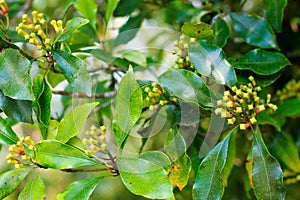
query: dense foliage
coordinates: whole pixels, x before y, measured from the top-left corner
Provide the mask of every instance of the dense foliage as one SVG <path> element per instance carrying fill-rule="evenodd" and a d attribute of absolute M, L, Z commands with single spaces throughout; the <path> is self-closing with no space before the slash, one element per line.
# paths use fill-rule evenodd
<path fill-rule="evenodd" d="M 299 43 L 300 6 L 297 1 L 277 0 L 208 0 L 204 1 L 184 0 L 124 0 L 10 1 L 0 0 L 0 151 L 0 199 L 145 199 L 271 199 L 296 199 L 300 181 L 300 136 L 299 132 L 300 102 Z"/>

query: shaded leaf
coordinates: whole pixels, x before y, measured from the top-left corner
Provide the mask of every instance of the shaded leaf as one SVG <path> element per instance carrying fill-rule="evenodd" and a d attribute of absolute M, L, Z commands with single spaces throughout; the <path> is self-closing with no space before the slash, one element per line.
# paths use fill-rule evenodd
<path fill-rule="evenodd" d="M 158 151 L 147 151 L 139 156 L 139 158 L 150 161 L 151 162 L 158 165 L 159 166 L 163 167 L 166 171 L 169 171 L 171 166 L 171 164 L 170 160 L 167 155 L 162 152 Z"/>
<path fill-rule="evenodd" d="M 84 166 L 93 165 L 97 164 L 97 162 L 88 157 L 88 156 L 76 148 L 66 144 L 64 144 L 58 141 L 54 140 L 48 140 L 35 144 L 36 149 L 36 160 L 39 165 L 50 168 L 57 169 L 67 169 L 76 168 Z"/>
<path fill-rule="evenodd" d="M 260 112 L 257 116 L 256 118 L 258 122 L 258 124 L 266 125 L 266 124 L 274 126 L 279 132 L 281 129 L 280 125 L 277 123 L 275 119 L 274 119 L 265 112 Z"/>
<path fill-rule="evenodd" d="M 0 144 L 16 144 L 19 140 L 18 136 L 15 133 L 11 128 L 10 124 L 8 124 L 8 122 L 0 117 Z"/>
<path fill-rule="evenodd" d="M 143 0 L 134 0 L 136 1 L 128 0 L 120 0 L 116 8 L 113 13 L 113 15 L 118 17 L 123 16 L 129 15 L 131 13 L 140 6 L 143 2 Z"/>
<path fill-rule="evenodd" d="M 118 52 L 119 53 L 123 56 L 123 57 L 129 61 L 130 61 L 139 65 L 145 67 L 147 63 L 146 59 L 146 55 L 140 51 L 136 50 L 127 49 L 123 49 Z"/>
<path fill-rule="evenodd" d="M 183 154 L 182 156 L 178 158 L 175 162 L 172 163 L 172 167 L 169 176 L 172 184 L 178 187 L 180 191 L 186 186 L 188 182 L 189 176 L 191 169 L 191 160 L 187 154 Z"/>
<path fill-rule="evenodd" d="M 57 195 L 56 199 L 59 200 L 72 200 L 77 199 L 84 200 L 88 200 L 94 190 L 99 182 L 102 180 L 102 177 L 95 177 L 97 178 L 92 178 L 74 182 L 67 187 L 64 191 Z"/>
<path fill-rule="evenodd" d="M 300 99 L 291 99 L 286 101 L 280 106 L 278 108 L 273 114 L 274 117 L 277 118 L 292 117 L 296 117 L 300 116 Z"/>
<path fill-rule="evenodd" d="M 105 15 L 105 20 L 108 25 L 108 23 L 110 18 L 112 14 L 117 7 L 118 4 L 120 0 L 109 0 L 108 2 L 107 0 L 107 5 Z"/>
<path fill-rule="evenodd" d="M 284 15 L 284 10 L 287 4 L 287 0 L 267 0 L 263 2 L 265 3 L 264 7 L 264 12 L 267 20 L 271 25 L 276 32 L 281 32 L 282 27 L 282 23 Z"/>
<path fill-rule="evenodd" d="M 215 44 L 221 47 L 225 46 L 227 42 L 227 39 L 230 37 L 231 33 L 230 28 L 226 21 L 225 20 L 221 18 L 217 18 L 217 19 L 212 25 L 214 34 L 216 37 L 216 39 Z"/>
<path fill-rule="evenodd" d="M 263 141 L 260 131 L 258 127 L 256 127 L 253 142 L 254 142 L 252 156 L 253 161 L 252 176 L 253 183 L 255 196 L 259 199 L 267 199 L 271 200 L 278 199 L 284 199 L 285 195 L 283 180 L 282 171 L 278 162 L 269 152 Z"/>
<path fill-rule="evenodd" d="M 270 52 L 263 50 L 259 49 L 255 49 L 240 57 L 239 61 L 234 64 L 234 68 L 245 70 L 245 69 L 250 70 L 260 75 L 269 75 L 274 74 L 278 72 L 286 66 L 291 65 L 290 61 L 282 54 L 278 52 Z"/>
<path fill-rule="evenodd" d="M 47 129 L 50 121 L 51 113 L 51 104 L 52 94 L 50 86 L 47 83 L 43 75 L 39 75 L 34 78 L 34 88 L 33 92 L 35 97 L 35 99 L 33 102 L 33 108 L 36 115 L 42 136 L 42 139 L 46 139 L 47 135 Z"/>
<path fill-rule="evenodd" d="M 79 131 L 81 131 L 90 113 L 98 104 L 98 102 L 94 102 L 96 103 L 88 103 L 80 105 L 76 107 L 66 116 L 62 119 L 58 127 L 58 131 L 57 134 L 56 139 L 64 143 L 65 143 L 70 139 L 76 135 Z"/>
<path fill-rule="evenodd" d="M 226 85 L 231 86 L 236 85 L 237 81 L 236 75 L 234 70 L 230 64 L 226 59 L 224 53 L 220 47 L 213 45 L 211 45 L 204 41 L 200 41 L 199 43 L 195 43 L 190 45 L 188 54 L 193 64 L 198 72 L 215 80 L 217 83 Z"/>
<path fill-rule="evenodd" d="M 155 199 L 164 199 L 173 197 L 172 189 L 172 185 L 168 177 L 164 168 L 150 161 L 139 158 L 120 158 L 116 161 L 118 161 L 118 165 L 121 178 L 124 184 L 133 194 L 137 195 L 141 195 L 147 198 Z"/>
<path fill-rule="evenodd" d="M 52 51 L 54 59 L 55 59 L 59 68 L 64 74 L 66 79 L 67 79 L 71 86 L 81 91 L 86 92 L 86 94 L 90 96 L 92 92 L 92 80 L 85 67 L 84 62 L 80 59 L 64 51 L 59 50 L 56 50 Z"/>
<path fill-rule="evenodd" d="M 40 176 L 36 176 L 36 177 L 30 180 L 25 186 L 22 191 L 19 195 L 18 200 L 42 200 L 46 198 L 46 194 L 45 187 L 44 183 Z"/>
<path fill-rule="evenodd" d="M 19 51 L 14 49 L 6 49 L 0 53 L 0 88 L 4 95 L 14 99 L 21 100 L 30 100 L 30 101 L 34 99 L 33 95 L 32 90 L 31 78 L 29 73 L 31 66 L 30 61 L 22 55 L 21 55 Z"/>
<path fill-rule="evenodd" d="M 265 20 L 264 18 L 254 15 L 249 15 L 245 13 L 231 13 L 230 15 L 233 25 L 234 30 L 245 40 L 248 44 L 257 46 L 263 48 L 273 48 L 278 49 L 278 45 L 277 44 L 275 35 L 272 30 L 270 26 Z"/>
<path fill-rule="evenodd" d="M 164 73 L 158 77 L 159 82 L 163 88 L 164 88 L 168 91 L 184 101 L 196 104 L 207 107 L 213 106 L 212 105 L 210 92 L 203 80 L 198 76 L 191 72 L 186 70 L 181 69 L 179 70 L 169 70 Z"/>
<path fill-rule="evenodd" d="M 0 175 L 0 199 L 2 199 L 10 194 L 15 190 L 28 174 L 31 170 L 30 168 L 18 168 L 20 169 L 16 169 L 5 172 Z"/>
<path fill-rule="evenodd" d="M 183 137 L 179 132 L 178 134 L 178 130 L 172 129 L 170 129 L 168 135 L 167 140 L 166 140 L 164 145 L 164 149 L 173 162 L 174 161 L 175 161 L 183 155 L 185 154 L 186 150 L 186 145 L 185 141 Z"/>

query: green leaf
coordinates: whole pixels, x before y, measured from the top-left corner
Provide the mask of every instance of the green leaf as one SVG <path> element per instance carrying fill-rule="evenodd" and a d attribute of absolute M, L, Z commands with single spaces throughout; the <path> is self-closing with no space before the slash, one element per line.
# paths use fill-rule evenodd
<path fill-rule="evenodd" d="M 300 100 L 299 98 L 297 99 L 293 99 L 285 101 L 282 105 L 278 107 L 278 108 L 273 114 L 274 117 L 277 118 L 292 117 L 296 117 L 300 116 Z"/>
<path fill-rule="evenodd" d="M 35 145 L 36 149 L 36 160 L 39 165 L 50 168 L 57 169 L 67 169 L 76 168 L 84 166 L 93 165 L 97 164 L 97 162 L 88 157 L 88 156 L 76 148 L 66 144 L 64 144 L 58 141 L 54 140 L 46 140 L 48 141 L 43 141 Z"/>
<path fill-rule="evenodd" d="M 283 69 L 286 66 L 291 65 L 290 61 L 282 54 L 278 52 L 269 52 L 264 50 L 258 49 L 254 49 L 241 57 L 238 62 L 234 63 L 234 68 L 245 70 L 245 69 L 250 70 L 260 75 L 271 75 L 276 73 Z"/>
<path fill-rule="evenodd" d="M 46 198 L 46 194 L 45 187 L 44 183 L 40 176 L 36 176 L 36 177 L 28 182 L 22 191 L 19 195 L 18 200 L 41 200 Z"/>
<path fill-rule="evenodd" d="M 163 167 L 166 171 L 169 171 L 171 166 L 171 164 L 170 160 L 167 155 L 162 152 L 158 151 L 147 151 L 139 156 L 139 158 L 150 161 L 151 162 L 158 165 L 159 166 Z"/>
<path fill-rule="evenodd" d="M 136 1 L 128 0 L 120 0 L 113 14 L 118 17 L 125 16 L 130 14 L 136 9 L 143 3 L 143 0 L 134 0 Z"/>
<path fill-rule="evenodd" d="M 98 104 L 98 102 L 94 102 L 96 103 L 88 103 L 80 105 L 76 107 L 66 116 L 62 119 L 59 125 L 57 134 L 56 139 L 64 143 L 66 143 L 69 139 L 73 137 L 80 131 L 81 131 L 90 113 Z"/>
<path fill-rule="evenodd" d="M 226 59 L 224 53 L 220 47 L 213 45 L 211 45 L 204 41 L 200 41 L 199 43 L 195 43 L 190 45 L 188 54 L 190 58 L 192 63 L 200 74 L 210 77 L 220 84 L 224 84 L 230 86 L 236 85 L 237 81 L 235 71 Z"/>
<path fill-rule="evenodd" d="M 296 146 L 294 140 L 293 142 L 292 138 L 288 137 L 285 135 L 279 133 L 278 132 L 274 138 L 273 137 L 271 149 L 275 156 L 280 159 L 281 162 L 285 164 L 286 167 L 296 172 L 300 172 L 300 163 L 298 150 Z"/>
<path fill-rule="evenodd" d="M 8 171 L 0 175 L 0 199 L 2 199 L 12 193 L 19 185 L 24 179 L 31 170 L 30 168 L 18 168 L 20 169 L 16 169 Z"/>
<path fill-rule="evenodd" d="M 231 34 L 230 28 L 226 21 L 225 20 L 221 18 L 217 18 L 217 19 L 212 25 L 214 34 L 216 37 L 216 39 L 215 44 L 219 46 L 220 47 L 222 47 L 226 45 L 227 41 Z"/>
<path fill-rule="evenodd" d="M 95 177 L 97 178 L 92 178 L 74 182 L 67 187 L 64 191 L 57 195 L 56 199 L 59 200 L 72 200 L 77 199 L 84 200 L 88 200 L 94 190 L 99 182 L 102 180 L 102 177 Z"/>
<path fill-rule="evenodd" d="M 257 116 L 256 118 L 258 122 L 258 124 L 266 125 L 266 124 L 274 126 L 278 131 L 281 131 L 281 127 L 280 126 L 276 121 L 275 119 L 274 119 L 265 112 L 260 112 Z"/>
<path fill-rule="evenodd" d="M 141 114 L 143 104 L 142 93 L 142 92 L 136 80 L 135 80 L 133 71 L 131 66 L 125 76 L 121 80 L 119 88 L 116 95 L 114 120 L 116 124 L 120 129 L 122 131 L 128 135 L 129 131 L 137 121 Z"/>
<path fill-rule="evenodd" d="M 29 72 L 31 67 L 31 63 L 28 59 L 21 55 L 19 51 L 14 49 L 6 49 L 0 53 L 0 88 L 4 94 L 4 95 L 17 100 L 30 100 L 30 101 L 34 99 L 33 95 L 32 90 L 31 78 Z"/>
<path fill-rule="evenodd" d="M 123 57 L 129 61 L 130 61 L 144 67 L 146 67 L 147 62 L 146 59 L 146 55 L 140 51 L 136 50 L 127 49 L 123 49 L 117 52 L 120 53 Z"/>
<path fill-rule="evenodd" d="M 179 158 L 186 153 L 186 145 L 185 141 L 183 137 L 179 132 L 178 134 L 178 130 L 172 129 L 170 130 L 169 131 L 168 136 L 166 140 L 164 145 L 164 149 L 167 154 L 171 159 L 172 161 L 176 161 Z"/>
<path fill-rule="evenodd" d="M 24 122 L 33 123 L 32 116 L 32 102 L 27 100 L 16 100 L 6 96 L 0 91 L 0 107 L 3 112 L 10 118 L 18 122 Z"/>
<path fill-rule="evenodd" d="M 64 17 L 66 14 L 66 13 L 71 6 L 75 3 L 79 1 L 77 0 L 67 0 L 64 6 L 64 12 L 63 10 Z"/>
<path fill-rule="evenodd" d="M 188 182 L 189 176 L 191 169 L 191 160 L 187 154 L 184 154 L 176 160 L 172 165 L 171 171 L 169 176 L 172 184 L 178 187 L 180 191 L 186 186 Z"/>
<path fill-rule="evenodd" d="M 148 160 L 145 160 L 141 158 L 120 158 L 116 161 L 118 161 L 118 166 L 121 178 L 124 184 L 133 194 L 137 195 L 141 195 L 147 198 L 154 199 L 165 199 L 173 197 L 172 189 L 172 185 L 168 177 L 164 168 Z"/>
<path fill-rule="evenodd" d="M 253 142 L 254 142 L 252 155 L 253 163 L 252 176 L 255 196 L 259 199 L 265 200 L 266 199 L 272 200 L 277 199 L 284 199 L 285 195 L 284 187 L 283 182 L 282 171 L 278 162 L 269 152 L 263 141 L 260 131 L 257 126 L 254 134 L 254 138 Z"/>
<path fill-rule="evenodd" d="M 287 4 L 287 0 L 267 0 L 263 2 L 265 3 L 264 7 L 264 12 L 267 20 L 271 25 L 276 32 L 281 32 L 282 27 L 282 23 L 284 15 L 284 10 Z"/>
<path fill-rule="evenodd" d="M 107 0 L 107 5 L 105 15 L 105 19 L 107 25 L 112 14 L 117 7 L 118 4 L 120 0 L 109 0 L 108 2 Z"/>
<path fill-rule="evenodd" d="M 77 17 L 72 19 L 68 21 L 67 20 L 66 26 L 64 31 L 59 33 L 58 34 L 55 38 L 55 41 L 53 42 L 62 41 L 63 41 L 67 39 L 73 35 L 75 31 L 81 27 L 89 22 L 89 20 L 79 17 Z"/>
<path fill-rule="evenodd" d="M 0 117 L 0 144 L 16 144 L 19 140 L 18 136 L 15 133 L 11 128 L 11 127 L 6 120 L 5 120 Z"/>
<path fill-rule="evenodd" d="M 96 0 L 78 0 L 74 5 L 77 10 L 84 18 L 88 19 L 93 28 L 96 29 L 97 10 L 97 4 Z"/>
<path fill-rule="evenodd" d="M 243 38 L 248 44 L 257 46 L 263 48 L 273 48 L 278 49 L 278 45 L 277 44 L 275 35 L 272 30 L 270 26 L 265 20 L 264 18 L 254 15 L 250 15 L 243 13 L 231 13 L 230 15 L 233 25 L 234 30 L 239 34 L 239 36 Z"/>
<path fill-rule="evenodd" d="M 252 157 L 253 151 L 253 144 L 252 142 L 251 149 L 249 149 L 249 151 L 247 155 L 247 158 L 245 163 L 245 167 L 247 172 L 248 182 L 249 186 L 253 189 L 254 188 L 253 183 L 253 178 L 252 174 L 253 168 L 253 155 Z"/>
<path fill-rule="evenodd" d="M 55 59 L 59 68 L 64 74 L 71 86 L 81 91 L 86 92 L 87 95 L 91 96 L 92 90 L 92 80 L 90 76 L 87 71 L 83 61 L 80 59 L 64 51 L 59 50 L 55 50 L 53 51 L 52 51 L 54 59 Z"/>
<path fill-rule="evenodd" d="M 47 135 L 47 129 L 50 121 L 51 113 L 51 104 L 52 94 L 50 86 L 47 83 L 43 75 L 39 75 L 34 78 L 34 88 L 33 92 L 35 97 L 35 99 L 33 102 L 33 108 L 36 115 L 42 136 L 42 139 L 46 139 Z"/>
<path fill-rule="evenodd" d="M 183 26 L 181 28 L 181 32 L 186 35 L 190 37 L 194 38 L 198 41 L 199 40 L 205 40 L 209 43 L 213 43 L 215 39 L 215 37 L 213 33 L 213 29 L 212 26 L 203 22 L 202 22 L 199 24 L 194 24 L 187 22 L 185 22 Z"/>
<path fill-rule="evenodd" d="M 169 70 L 164 73 L 158 77 L 159 82 L 163 88 L 164 88 L 177 97 L 183 100 L 183 101 L 192 103 L 206 107 L 211 107 L 212 105 L 211 97 L 209 89 L 207 87 L 202 79 L 198 76 L 191 72 L 186 70 L 181 69 L 179 70 Z"/>
<path fill-rule="evenodd" d="M 227 155 L 230 138 L 232 134 L 230 132 L 224 140 L 218 143 L 207 155 L 203 160 L 200 165 L 196 176 L 195 181 L 193 188 L 193 200 L 209 199 L 216 200 L 222 198 L 224 191 L 224 183 L 222 177 L 222 172 L 224 168 L 228 154 Z"/>

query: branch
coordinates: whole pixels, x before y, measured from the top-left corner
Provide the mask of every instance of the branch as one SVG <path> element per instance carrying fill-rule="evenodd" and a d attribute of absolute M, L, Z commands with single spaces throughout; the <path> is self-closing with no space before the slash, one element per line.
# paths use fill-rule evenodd
<path fill-rule="evenodd" d="M 101 168 L 99 169 L 61 169 L 61 171 L 66 172 L 97 172 L 104 171 L 108 171 L 108 169 L 106 168 Z"/>
<path fill-rule="evenodd" d="M 17 22 L 19 18 L 20 19 L 22 16 L 22 15 L 26 13 L 29 9 L 30 8 L 33 1 L 34 0 L 27 0 L 25 4 L 23 6 L 15 16 L 15 17 L 11 19 L 10 23 L 13 24 Z"/>
<path fill-rule="evenodd" d="M 93 94 L 90 96 L 89 97 L 86 93 L 78 92 L 72 92 L 56 90 L 53 90 L 52 93 L 55 94 L 66 96 L 70 96 L 80 98 L 108 98 L 113 97 L 115 93 L 111 91 L 109 92 L 101 93 L 97 93 Z"/>

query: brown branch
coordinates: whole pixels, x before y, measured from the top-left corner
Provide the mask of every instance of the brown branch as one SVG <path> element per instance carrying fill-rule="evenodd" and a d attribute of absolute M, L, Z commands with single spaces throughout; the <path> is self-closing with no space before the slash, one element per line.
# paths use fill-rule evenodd
<path fill-rule="evenodd" d="M 61 169 L 61 171 L 66 172 L 97 172 L 104 171 L 108 171 L 108 169 L 106 168 L 102 168 L 100 169 Z"/>
<path fill-rule="evenodd" d="M 23 16 L 22 15 L 26 13 L 29 9 L 30 8 L 33 1 L 34 0 L 27 0 L 26 2 L 16 15 L 11 19 L 10 24 L 15 24 L 18 20 L 19 19 Z"/>
<path fill-rule="evenodd" d="M 108 98 L 113 97 L 115 93 L 111 91 L 112 92 L 97 93 L 93 94 L 90 96 L 89 97 L 86 93 L 78 92 L 72 92 L 56 90 L 53 90 L 52 93 L 55 94 L 66 96 L 70 96 L 80 98 Z"/>

